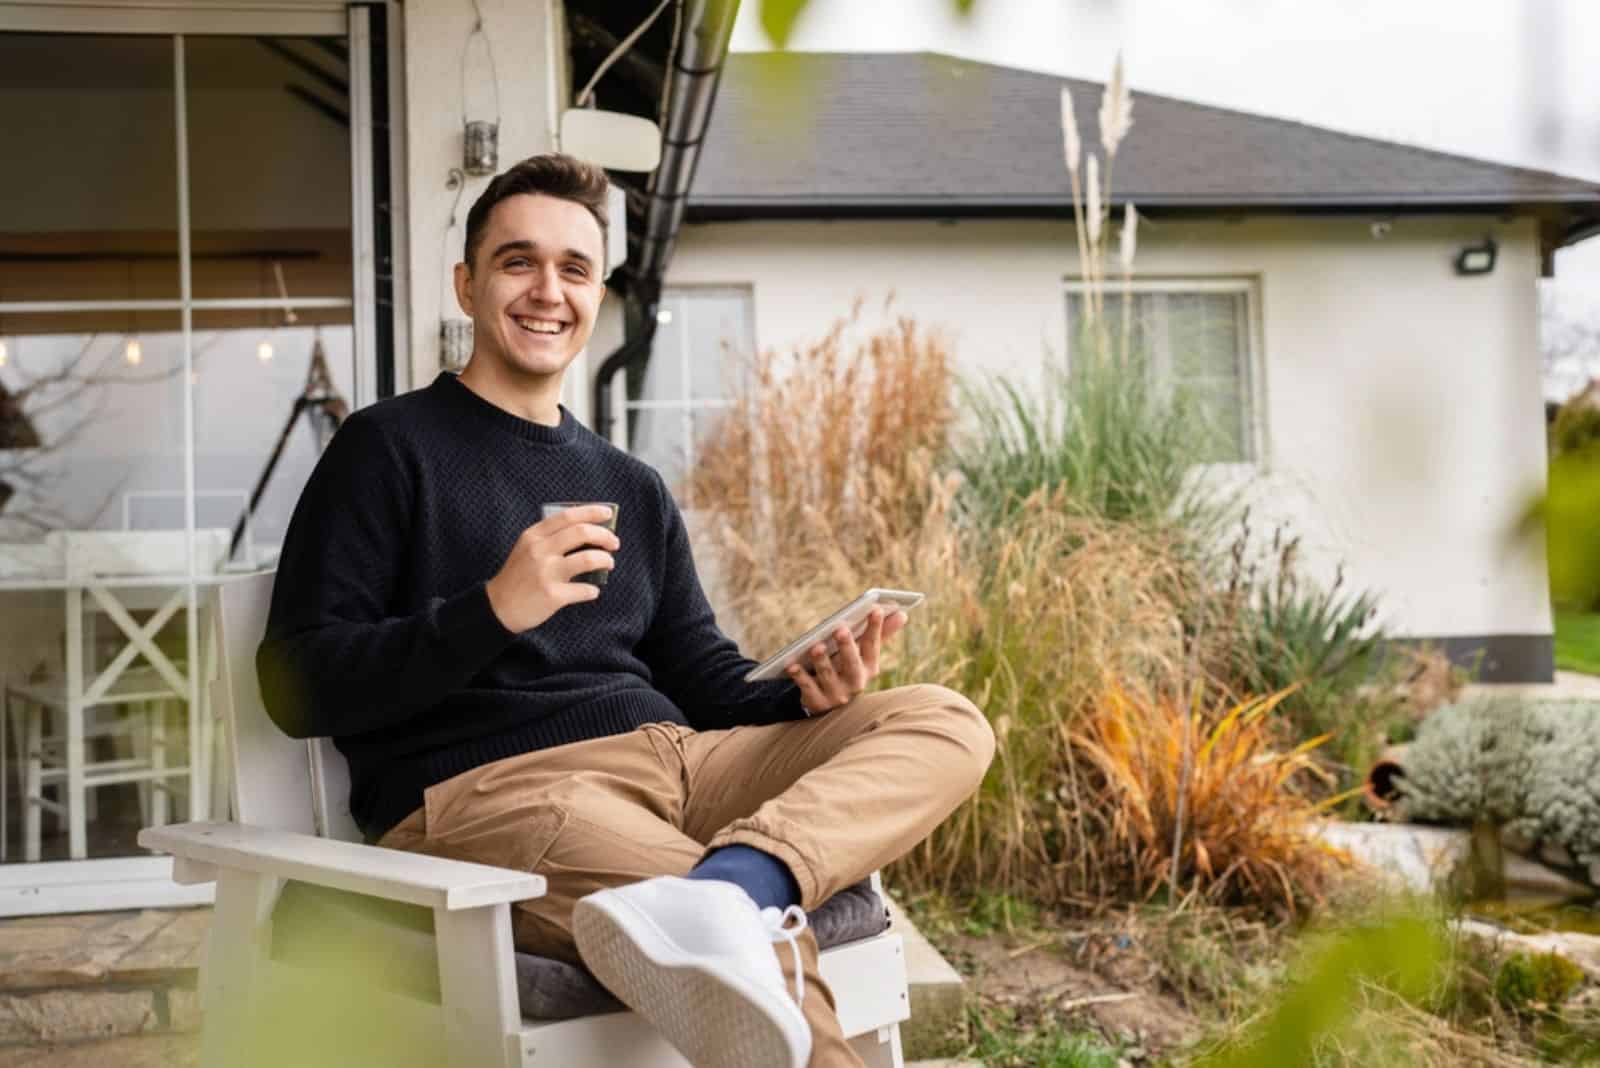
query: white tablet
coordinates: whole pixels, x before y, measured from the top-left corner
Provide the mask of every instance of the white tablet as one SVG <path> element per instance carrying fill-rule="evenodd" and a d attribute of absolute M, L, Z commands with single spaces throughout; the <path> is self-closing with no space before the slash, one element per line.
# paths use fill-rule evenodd
<path fill-rule="evenodd" d="M 830 655 L 838 649 L 832 634 L 841 625 L 849 627 L 852 634 L 858 639 L 865 633 L 870 612 L 876 606 L 882 606 L 886 616 L 896 611 L 909 611 L 924 600 L 923 593 L 899 590 L 872 588 L 812 627 L 744 676 L 747 683 L 783 678 L 789 665 L 802 659 L 812 646 L 822 642 Z"/>

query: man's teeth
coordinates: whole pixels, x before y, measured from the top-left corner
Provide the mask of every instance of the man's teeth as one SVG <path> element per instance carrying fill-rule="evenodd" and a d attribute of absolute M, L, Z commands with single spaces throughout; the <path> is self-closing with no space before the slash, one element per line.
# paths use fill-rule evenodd
<path fill-rule="evenodd" d="M 515 320 L 520 327 L 526 331 L 543 334 L 558 334 L 564 329 L 565 324 L 558 321 L 516 318 Z"/>

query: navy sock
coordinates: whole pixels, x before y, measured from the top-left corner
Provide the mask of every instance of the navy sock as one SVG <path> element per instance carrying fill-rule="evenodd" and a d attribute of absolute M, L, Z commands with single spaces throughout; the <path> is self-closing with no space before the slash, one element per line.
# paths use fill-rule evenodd
<path fill-rule="evenodd" d="M 786 864 L 770 854 L 749 846 L 731 845 L 717 849 L 703 858 L 685 877 L 691 879 L 721 880 L 739 885 L 761 908 L 774 907 L 780 910 L 800 903 L 800 892 L 797 882 Z"/>

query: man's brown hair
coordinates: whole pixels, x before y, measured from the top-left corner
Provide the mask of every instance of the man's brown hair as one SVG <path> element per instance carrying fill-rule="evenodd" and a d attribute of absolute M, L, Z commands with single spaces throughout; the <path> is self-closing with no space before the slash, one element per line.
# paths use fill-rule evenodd
<path fill-rule="evenodd" d="M 474 267 L 474 258 L 482 241 L 483 233 L 494 206 L 508 197 L 525 194 L 541 194 L 570 201 L 584 207 L 596 221 L 601 231 L 603 256 L 608 243 L 607 178 L 603 168 L 564 154 L 547 153 L 525 159 L 493 178 L 471 207 L 467 217 L 464 246 L 464 259 L 469 273 Z"/>

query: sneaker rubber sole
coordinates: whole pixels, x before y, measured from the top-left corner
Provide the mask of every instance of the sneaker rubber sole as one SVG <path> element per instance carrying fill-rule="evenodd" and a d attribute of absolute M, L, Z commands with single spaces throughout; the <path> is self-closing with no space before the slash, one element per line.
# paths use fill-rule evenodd
<path fill-rule="evenodd" d="M 680 951 L 650 918 L 626 901 L 585 899 L 576 904 L 573 915 L 573 934 L 583 961 L 606 988 L 651 1024 L 697 1068 L 803 1068 L 809 1056 L 810 1032 L 797 1006 L 785 996 L 740 980 L 737 976 Z"/>

